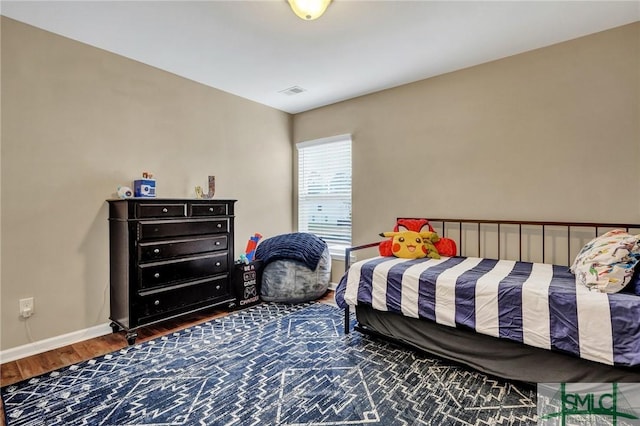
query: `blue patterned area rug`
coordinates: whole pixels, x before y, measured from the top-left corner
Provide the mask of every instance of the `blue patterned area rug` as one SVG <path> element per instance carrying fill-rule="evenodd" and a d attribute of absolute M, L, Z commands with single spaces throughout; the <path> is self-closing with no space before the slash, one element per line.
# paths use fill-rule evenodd
<path fill-rule="evenodd" d="M 143 343 L 4 388 L 2 394 L 8 426 L 37 425 L 307 425 L 529 425 L 536 422 L 536 391 L 496 380 L 479 373 L 391 344 L 355 333 L 345 336 L 342 330 L 342 311 L 334 306 L 312 303 L 299 305 L 263 304 L 151 341 Z"/>

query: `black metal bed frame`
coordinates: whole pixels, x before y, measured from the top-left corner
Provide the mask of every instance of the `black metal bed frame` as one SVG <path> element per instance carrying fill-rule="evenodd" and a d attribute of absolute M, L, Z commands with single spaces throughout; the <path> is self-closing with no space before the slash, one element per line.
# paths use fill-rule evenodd
<path fill-rule="evenodd" d="M 448 237 L 447 230 L 447 224 L 457 224 L 458 234 L 457 246 L 461 249 L 463 241 L 463 225 L 475 225 L 477 232 L 478 256 L 481 257 L 481 235 L 482 225 L 490 225 L 497 226 L 496 237 L 497 235 L 497 251 L 500 255 L 500 244 L 503 225 L 514 226 L 518 226 L 518 242 L 519 248 L 518 257 L 518 261 L 522 261 L 522 226 L 536 226 L 541 228 L 541 234 L 542 240 L 541 244 L 542 258 L 544 262 L 545 256 L 545 245 L 546 229 L 550 227 L 561 228 L 566 228 L 567 246 L 567 258 L 570 264 L 571 250 L 570 240 L 572 228 L 591 228 L 594 232 L 594 237 L 598 236 L 601 229 L 624 229 L 628 232 L 632 229 L 640 230 L 640 224 L 624 223 L 582 222 L 540 221 L 491 220 L 475 219 L 459 219 L 435 218 L 429 220 L 430 225 L 441 224 L 442 230 L 441 237 Z M 352 252 L 379 246 L 382 241 L 350 247 L 345 250 L 345 274 L 351 266 L 351 256 Z M 350 316 L 350 309 L 348 305 L 345 309 L 344 320 L 344 331 L 346 335 L 350 332 L 349 320 Z M 398 218 L 398 220 L 403 219 L 418 219 L 416 218 Z"/>

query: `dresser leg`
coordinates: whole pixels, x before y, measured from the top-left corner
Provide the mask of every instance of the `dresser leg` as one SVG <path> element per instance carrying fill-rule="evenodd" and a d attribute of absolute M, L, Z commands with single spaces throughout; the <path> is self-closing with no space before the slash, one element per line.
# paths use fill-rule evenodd
<path fill-rule="evenodd" d="M 137 337 L 138 336 L 137 332 L 129 331 L 131 332 L 127 332 L 126 337 L 126 339 L 129 345 L 134 345 Z"/>

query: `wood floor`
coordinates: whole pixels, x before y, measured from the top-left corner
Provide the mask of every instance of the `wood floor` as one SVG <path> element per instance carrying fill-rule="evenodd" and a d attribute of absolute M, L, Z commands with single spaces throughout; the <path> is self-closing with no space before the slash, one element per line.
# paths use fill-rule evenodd
<path fill-rule="evenodd" d="M 24 358 L 0 364 L 0 383 L 2 387 L 64 367 L 94 358 L 123 348 L 127 346 L 125 332 L 122 331 L 80 342 Z M 228 315 L 230 311 L 213 310 L 193 314 L 180 318 L 141 328 L 137 330 L 138 334 L 137 343 L 149 340 L 220 317 Z M 334 293 L 330 290 L 325 296 L 317 301 L 323 303 L 334 304 Z M 0 403 L 0 425 L 4 425 L 4 412 Z"/>

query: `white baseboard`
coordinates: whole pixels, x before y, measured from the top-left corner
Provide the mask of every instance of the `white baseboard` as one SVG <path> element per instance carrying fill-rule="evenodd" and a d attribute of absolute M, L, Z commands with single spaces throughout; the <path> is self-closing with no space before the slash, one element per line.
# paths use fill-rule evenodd
<path fill-rule="evenodd" d="M 54 337 L 45 339 L 2 351 L 0 351 L 0 363 L 12 361 L 58 348 L 71 344 L 108 334 L 113 332 L 108 322 L 100 325 Z"/>
<path fill-rule="evenodd" d="M 5 363 L 37 354 L 89 339 L 106 335 L 113 332 L 108 322 L 93 327 L 38 341 L 5 350 L 0 352 L 0 363 Z M 328 289 L 335 291 L 337 283 L 330 282 Z"/>

